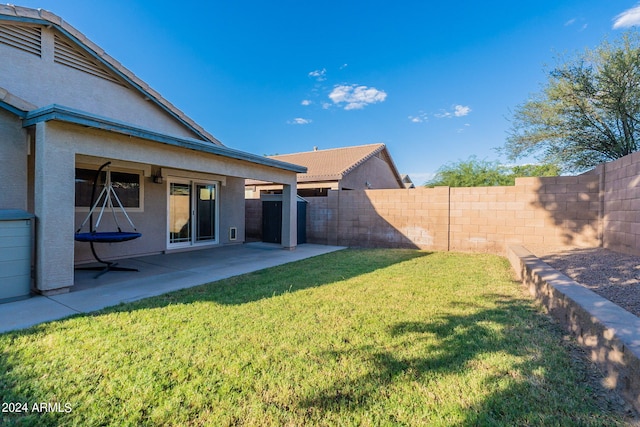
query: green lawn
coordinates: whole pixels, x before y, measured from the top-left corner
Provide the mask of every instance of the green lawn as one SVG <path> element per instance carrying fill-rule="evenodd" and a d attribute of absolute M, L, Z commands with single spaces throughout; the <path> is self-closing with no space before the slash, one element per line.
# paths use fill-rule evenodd
<path fill-rule="evenodd" d="M 166 295 L 0 336 L 0 394 L 3 403 L 26 402 L 30 413 L 19 415 L 2 414 L 3 425 L 59 426 L 138 425 L 409 425 L 450 426 L 469 425 L 621 425 L 624 419 L 597 400 L 587 365 L 575 353 L 559 328 L 545 316 L 514 282 L 506 259 L 490 255 L 421 252 L 409 250 L 346 250 Z M 33 413 L 32 405 L 42 401 L 69 413 Z"/>

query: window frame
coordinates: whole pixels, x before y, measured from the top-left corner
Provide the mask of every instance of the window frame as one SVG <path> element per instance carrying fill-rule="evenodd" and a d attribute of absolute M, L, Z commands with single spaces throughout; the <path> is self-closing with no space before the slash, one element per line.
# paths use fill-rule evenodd
<path fill-rule="evenodd" d="M 144 212 L 144 197 L 145 175 L 143 170 L 132 169 L 114 166 L 108 166 L 112 173 L 113 172 L 124 173 L 138 176 L 139 180 L 139 203 L 138 207 L 131 207 L 123 206 L 127 213 L 140 213 Z M 76 163 L 74 171 L 74 177 L 77 169 L 83 169 L 97 172 L 99 165 L 87 163 Z M 74 202 L 75 212 L 89 213 L 91 206 L 75 206 L 75 187 L 74 189 Z"/>

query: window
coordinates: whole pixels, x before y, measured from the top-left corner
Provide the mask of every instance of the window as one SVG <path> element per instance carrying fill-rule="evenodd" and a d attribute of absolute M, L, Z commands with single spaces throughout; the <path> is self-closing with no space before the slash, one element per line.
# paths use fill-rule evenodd
<path fill-rule="evenodd" d="M 140 173 L 130 173 L 111 170 L 111 179 L 113 187 L 124 208 L 142 209 L 142 181 Z M 76 208 L 90 208 L 94 180 L 96 175 L 96 170 L 81 168 L 76 168 L 75 173 L 75 204 Z M 104 187 L 104 183 L 106 178 L 106 172 L 102 171 L 97 184 L 95 198 L 97 198 Z"/>

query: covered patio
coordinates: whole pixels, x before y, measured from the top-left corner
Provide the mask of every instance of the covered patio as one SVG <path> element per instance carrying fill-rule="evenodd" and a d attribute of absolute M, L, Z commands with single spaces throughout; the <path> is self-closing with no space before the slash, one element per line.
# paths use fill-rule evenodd
<path fill-rule="evenodd" d="M 86 313 L 122 303 L 130 302 L 243 274 L 312 257 L 343 249 L 343 247 L 308 244 L 299 245 L 295 251 L 283 250 L 281 245 L 256 242 L 238 245 L 217 247 L 195 251 L 153 255 L 118 260 L 120 266 L 138 269 L 138 272 L 111 271 L 96 278 L 96 271 L 75 270 L 75 285 L 68 293 L 49 296 L 38 295 L 26 300 L 2 304 L 0 312 L 0 333 L 12 330 L 24 328 L 44 322 L 55 320 L 77 314 Z"/>

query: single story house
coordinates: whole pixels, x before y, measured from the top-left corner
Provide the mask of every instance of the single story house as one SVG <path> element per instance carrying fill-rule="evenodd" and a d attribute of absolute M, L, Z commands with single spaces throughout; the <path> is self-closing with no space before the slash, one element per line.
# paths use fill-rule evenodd
<path fill-rule="evenodd" d="M 77 241 L 74 234 L 89 212 L 90 187 L 99 167 L 109 161 L 112 181 L 120 192 L 123 206 L 142 237 L 127 242 L 95 244 L 101 258 L 110 259 L 197 249 L 244 242 L 245 232 L 244 184 L 247 178 L 278 183 L 283 189 L 282 247 L 296 247 L 296 198 L 297 174 L 307 172 L 304 167 L 228 148 L 68 23 L 51 12 L 0 4 L 0 166 L 0 209 L 19 209 L 35 214 L 34 284 L 39 293 L 50 294 L 67 291 L 74 283 L 74 266 L 94 260 L 88 243 Z M 105 213 L 99 229 L 116 231 L 113 218 Z"/>
<path fill-rule="evenodd" d="M 268 156 L 269 159 L 300 165 L 307 168 L 307 172 L 298 175 L 298 194 L 302 197 L 319 197 L 326 196 L 328 190 L 394 189 L 405 188 L 405 184 L 394 163 L 385 144 L 378 143 L 374 144 L 320 150 L 316 148 L 312 151 L 281 155 Z M 248 180 L 246 184 L 246 199 L 259 199 L 261 194 L 274 194 L 282 191 L 282 184 L 253 180 Z"/>

